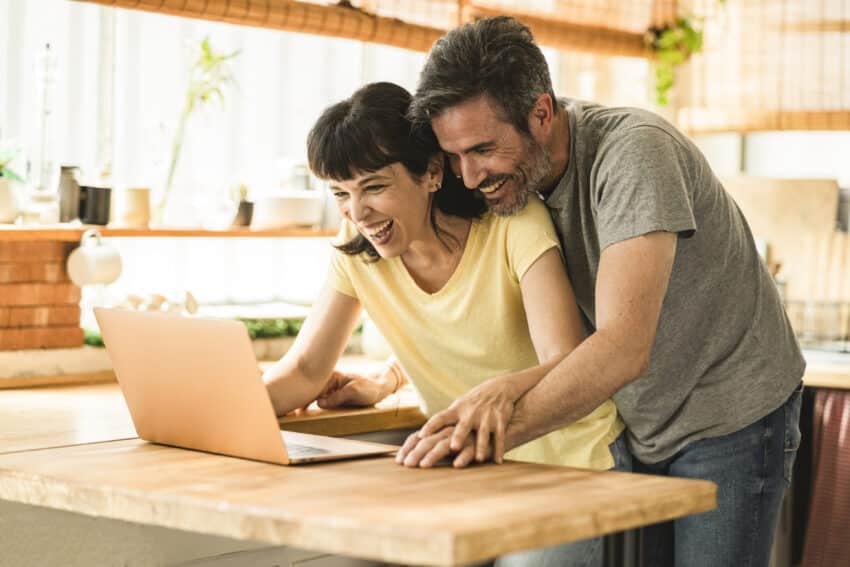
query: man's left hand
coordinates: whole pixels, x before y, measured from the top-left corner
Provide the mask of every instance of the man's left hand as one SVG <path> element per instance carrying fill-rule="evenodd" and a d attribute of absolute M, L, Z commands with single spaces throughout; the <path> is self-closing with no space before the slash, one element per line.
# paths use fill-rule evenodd
<path fill-rule="evenodd" d="M 452 465 L 456 468 L 462 468 L 476 460 L 476 436 L 474 432 L 469 435 L 459 451 L 453 451 L 450 447 L 450 440 L 454 431 L 454 427 L 446 427 L 431 435 L 421 436 L 421 432 L 415 432 L 408 437 L 396 456 L 396 462 L 407 467 L 429 468 L 452 456 Z M 489 459 L 492 453 L 488 444 L 484 460 Z"/>
<path fill-rule="evenodd" d="M 496 462 L 501 464 L 505 451 L 505 441 L 506 429 L 513 415 L 515 402 L 519 397 L 519 391 L 510 380 L 502 378 L 494 378 L 480 384 L 456 400 L 446 409 L 432 416 L 420 431 L 419 436 L 424 439 L 447 427 L 453 427 L 453 433 L 449 441 L 449 446 L 452 451 L 459 453 L 467 444 L 468 438 L 474 434 L 475 442 L 474 459 L 481 463 L 491 457 Z"/>

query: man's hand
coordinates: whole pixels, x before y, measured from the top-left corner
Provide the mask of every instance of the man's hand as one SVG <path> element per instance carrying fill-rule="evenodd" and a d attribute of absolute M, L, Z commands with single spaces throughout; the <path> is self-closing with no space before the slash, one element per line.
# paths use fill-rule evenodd
<path fill-rule="evenodd" d="M 320 408 L 329 409 L 343 407 L 360 407 L 371 406 L 379 402 L 392 391 L 393 384 L 389 384 L 382 376 L 364 376 L 356 374 L 347 374 L 335 370 L 324 389 L 317 398 L 317 403 Z"/>
<path fill-rule="evenodd" d="M 454 432 L 454 427 L 446 427 L 431 435 L 422 437 L 420 432 L 416 432 L 410 435 L 396 455 L 396 462 L 407 467 L 429 468 L 437 464 L 444 459 L 453 456 L 452 465 L 456 468 L 461 468 L 467 466 L 475 460 L 476 446 L 475 433 L 468 435 L 465 443 L 459 451 L 453 451 L 448 444 Z M 489 457 L 490 453 L 485 453 L 485 458 Z"/>
<path fill-rule="evenodd" d="M 515 402 L 521 396 L 521 392 L 509 379 L 494 378 L 482 383 L 456 400 L 446 409 L 431 417 L 418 434 L 423 439 L 451 426 L 453 431 L 448 443 L 449 449 L 458 453 L 467 446 L 467 441 L 474 432 L 475 444 L 474 457 L 476 461 L 483 462 L 491 456 L 495 462 L 501 463 L 505 452 L 505 431 L 513 415 Z M 492 447 L 490 446 L 491 434 L 493 439 Z"/>

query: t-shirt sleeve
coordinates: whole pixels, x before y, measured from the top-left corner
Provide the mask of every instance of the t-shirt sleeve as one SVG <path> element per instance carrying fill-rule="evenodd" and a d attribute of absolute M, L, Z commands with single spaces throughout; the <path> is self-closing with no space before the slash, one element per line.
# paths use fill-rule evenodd
<path fill-rule="evenodd" d="M 349 255 L 335 248 L 332 252 L 330 265 L 327 278 L 328 283 L 332 288 L 341 293 L 354 298 L 358 298 L 351 276 L 352 261 L 363 261 L 358 257 Z M 333 246 L 344 244 L 349 241 L 357 235 L 356 230 L 349 222 L 343 221 L 338 234 L 332 241 Z"/>
<path fill-rule="evenodd" d="M 656 231 L 674 232 L 684 237 L 691 237 L 697 228 L 693 210 L 693 192 L 694 161 L 690 150 L 663 129 L 653 126 L 638 126 L 613 135 L 605 143 L 599 154 L 600 159 L 595 183 L 592 189 L 597 216 L 597 227 L 600 251 L 618 242 Z"/>
<path fill-rule="evenodd" d="M 515 216 L 505 218 L 508 223 L 506 235 L 507 258 L 511 271 L 519 282 L 534 262 L 545 252 L 554 247 L 560 248 L 558 237 L 547 209 L 539 199 L 531 197 L 527 206 Z"/>

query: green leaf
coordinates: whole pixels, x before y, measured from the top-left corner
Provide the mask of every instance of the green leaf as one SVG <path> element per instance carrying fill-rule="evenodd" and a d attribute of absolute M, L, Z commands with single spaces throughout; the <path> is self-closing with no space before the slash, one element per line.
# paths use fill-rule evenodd
<path fill-rule="evenodd" d="M 25 181 L 24 179 L 13 171 L 7 168 L 3 167 L 0 170 L 0 177 L 5 177 L 20 183 L 24 183 Z"/>

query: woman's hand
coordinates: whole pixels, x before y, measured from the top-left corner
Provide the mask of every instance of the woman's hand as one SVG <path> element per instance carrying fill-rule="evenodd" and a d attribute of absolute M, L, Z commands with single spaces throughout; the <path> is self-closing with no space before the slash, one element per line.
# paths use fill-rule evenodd
<path fill-rule="evenodd" d="M 432 416 L 417 434 L 423 439 L 434 435 L 451 426 L 452 433 L 448 441 L 448 448 L 453 452 L 459 453 L 468 446 L 467 442 L 471 435 L 475 439 L 474 448 L 474 459 L 481 463 L 491 456 L 495 462 L 501 463 L 505 452 L 505 433 L 514 411 L 514 405 L 525 391 L 508 378 L 493 378 L 479 385 L 456 400 L 446 409 Z M 491 435 L 494 440 L 490 448 Z"/>
<path fill-rule="evenodd" d="M 345 373 L 334 370 L 324 389 L 317 398 L 317 403 L 320 408 L 329 409 L 344 407 L 364 407 L 374 405 L 382 400 L 393 391 L 394 383 L 387 379 L 386 375 L 362 376 L 364 375 Z"/>
<path fill-rule="evenodd" d="M 468 435 L 464 444 L 459 451 L 453 451 L 448 444 L 454 432 L 454 427 L 446 427 L 430 435 L 422 436 L 421 431 L 411 434 L 396 455 L 396 462 L 407 467 L 429 468 L 440 463 L 444 459 L 453 456 L 452 465 L 456 468 L 462 468 L 473 462 L 476 452 L 475 432 Z"/>

